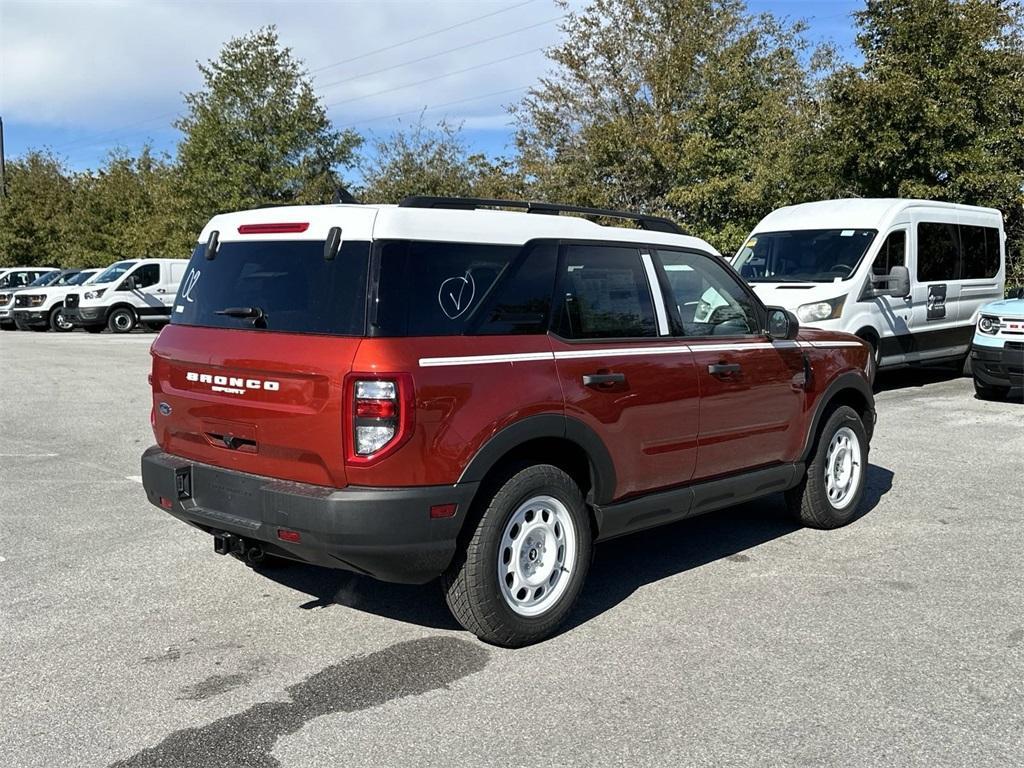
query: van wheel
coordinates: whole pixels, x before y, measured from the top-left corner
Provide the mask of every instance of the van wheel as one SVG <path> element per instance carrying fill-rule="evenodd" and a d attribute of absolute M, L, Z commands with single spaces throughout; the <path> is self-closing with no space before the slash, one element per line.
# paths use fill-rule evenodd
<path fill-rule="evenodd" d="M 507 647 L 520 647 L 546 638 L 561 624 L 575 603 L 589 568 L 593 550 L 590 518 L 578 486 L 565 472 L 551 465 L 533 465 L 516 472 L 494 492 L 468 540 L 443 578 L 448 606 L 461 625 L 485 642 Z"/>
<path fill-rule="evenodd" d="M 64 318 L 62 307 L 58 306 L 51 311 L 49 318 L 49 328 L 56 332 L 67 332 L 73 330 L 73 326 L 69 321 Z"/>
<path fill-rule="evenodd" d="M 983 400 L 1004 400 L 1009 396 L 1010 387 L 995 386 L 987 385 L 974 378 L 974 386 L 977 397 Z"/>
<path fill-rule="evenodd" d="M 135 328 L 138 322 L 137 316 L 134 310 L 128 307 L 118 307 L 111 312 L 108 318 L 107 326 L 110 331 L 114 333 L 129 333 Z"/>
<path fill-rule="evenodd" d="M 847 524 L 855 518 L 864 491 L 868 465 L 868 439 L 859 414 L 848 406 L 840 406 L 829 416 L 821 430 L 804 478 L 798 486 L 786 492 L 787 503 L 792 513 L 806 526 L 823 529 L 837 528 Z"/>

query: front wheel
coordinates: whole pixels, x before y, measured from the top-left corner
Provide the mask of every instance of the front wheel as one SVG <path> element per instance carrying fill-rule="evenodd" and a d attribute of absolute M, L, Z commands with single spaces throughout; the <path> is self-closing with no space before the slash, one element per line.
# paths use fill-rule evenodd
<path fill-rule="evenodd" d="M 73 330 L 73 325 L 64 317 L 62 307 L 58 306 L 51 311 L 49 318 L 49 328 L 56 332 L 68 332 Z"/>
<path fill-rule="evenodd" d="M 976 376 L 974 379 L 974 386 L 977 397 L 983 400 L 1004 400 L 1009 396 L 1010 387 L 994 386 L 983 383 Z"/>
<path fill-rule="evenodd" d="M 107 325 L 109 330 L 114 333 L 129 333 L 136 327 L 138 320 L 136 313 L 130 307 L 118 307 L 111 312 L 109 316 Z"/>
<path fill-rule="evenodd" d="M 571 611 L 586 577 L 592 554 L 592 535 L 589 515 L 578 486 L 565 472 L 551 465 L 534 465 L 512 474 L 491 496 L 465 547 L 460 551 L 444 578 L 447 603 L 457 621 L 484 641 L 507 647 L 520 647 L 543 639 L 552 633 Z"/>
<path fill-rule="evenodd" d="M 786 497 L 791 512 L 806 526 L 823 529 L 837 528 L 847 524 L 855 518 L 865 488 L 868 464 L 868 438 L 860 417 L 850 406 L 840 406 L 830 414 L 821 430 L 804 478 L 799 485 L 787 492 Z"/>

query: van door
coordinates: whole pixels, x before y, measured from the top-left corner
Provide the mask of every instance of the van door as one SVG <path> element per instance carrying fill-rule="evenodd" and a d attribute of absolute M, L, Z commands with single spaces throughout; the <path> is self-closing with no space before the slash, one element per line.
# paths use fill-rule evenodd
<path fill-rule="evenodd" d="M 961 326 L 959 318 L 961 251 L 959 230 L 955 210 L 947 213 L 936 212 L 916 213 L 912 216 L 916 244 L 911 275 L 911 327 L 913 350 L 908 359 L 920 361 L 948 358 L 966 354 L 974 330 L 969 326 Z"/>
<path fill-rule="evenodd" d="M 908 361 L 908 356 L 914 353 L 911 333 L 912 297 L 874 296 L 867 295 L 873 286 L 888 287 L 887 280 L 894 266 L 908 266 L 907 261 L 909 234 L 909 224 L 903 223 L 894 226 L 885 236 L 871 264 L 870 273 L 862 289 L 862 298 L 858 305 L 858 313 L 862 306 L 866 311 L 863 316 L 853 318 L 850 331 L 859 330 L 864 324 L 872 327 L 879 333 L 879 363 L 886 365 L 897 364 Z"/>
<path fill-rule="evenodd" d="M 1005 283 L 1005 250 L 1003 233 L 991 213 L 967 211 L 960 210 L 958 218 L 962 258 L 960 280 L 958 321 L 961 326 L 975 327 L 978 312 L 983 305 L 1003 298 Z"/>

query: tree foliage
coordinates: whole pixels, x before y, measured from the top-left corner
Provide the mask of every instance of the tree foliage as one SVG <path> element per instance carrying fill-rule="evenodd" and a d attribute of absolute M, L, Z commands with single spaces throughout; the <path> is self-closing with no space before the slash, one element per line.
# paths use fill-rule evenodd
<path fill-rule="evenodd" d="M 813 128 L 817 109 L 809 69 L 804 63 L 810 53 L 800 25 L 786 25 L 767 15 L 751 17 L 740 0 L 596 0 L 581 11 L 568 13 L 563 43 L 549 52 L 556 70 L 531 91 L 518 111 L 518 143 L 523 169 L 542 197 L 559 198 L 578 203 L 667 214 L 720 247 L 732 247 L 757 219 L 774 206 L 813 196 L 813 183 L 801 169 L 803 148 Z"/>
<path fill-rule="evenodd" d="M 827 83 L 828 116 L 823 134 L 828 151 L 820 155 L 820 165 L 830 171 L 829 176 L 862 196 L 914 197 L 993 206 L 1004 212 L 1011 254 L 1016 258 L 1019 278 L 1024 282 L 1024 33 L 1022 5 L 1016 0 L 867 0 L 866 7 L 856 15 L 859 32 L 856 39 L 865 59 L 861 67 L 844 66 Z"/>
<path fill-rule="evenodd" d="M 7 195 L 0 200 L 0 266 L 31 265 L 54 265 L 64 262 L 66 245 L 65 232 L 72 204 L 73 186 L 66 169 L 60 160 L 48 152 L 33 151 L 7 165 Z"/>
<path fill-rule="evenodd" d="M 337 168 L 350 165 L 361 138 L 349 131 L 335 131 L 304 70 L 289 48 L 280 46 L 275 28 L 269 27 L 229 41 L 216 60 L 198 66 L 205 82 L 201 90 L 184 95 L 188 113 L 174 125 L 185 134 L 178 148 L 179 173 L 178 196 L 183 224 L 193 236 L 214 213 L 250 208 L 268 204 L 330 202 L 339 183 Z"/>

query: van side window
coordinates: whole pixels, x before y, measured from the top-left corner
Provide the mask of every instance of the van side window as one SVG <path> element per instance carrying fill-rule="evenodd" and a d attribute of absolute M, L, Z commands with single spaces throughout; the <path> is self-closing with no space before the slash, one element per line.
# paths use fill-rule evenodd
<path fill-rule="evenodd" d="M 159 283 L 160 264 L 147 264 L 140 267 L 132 273 L 135 279 L 136 288 L 145 288 Z"/>
<path fill-rule="evenodd" d="M 917 281 L 922 282 L 942 282 L 959 279 L 960 275 L 960 249 L 958 228 L 956 224 L 948 223 L 920 222 L 917 226 Z"/>
<path fill-rule="evenodd" d="M 708 256 L 686 252 L 659 250 L 658 253 L 670 285 L 686 336 L 752 335 L 758 332 L 759 323 L 751 299 L 728 270 Z"/>
<path fill-rule="evenodd" d="M 653 337 L 657 336 L 654 306 L 647 279 L 638 249 L 622 247 L 575 245 L 567 247 L 560 277 L 560 292 L 563 298 L 557 331 L 561 337 L 574 339 Z"/>
<path fill-rule="evenodd" d="M 906 230 L 895 230 L 888 235 L 882 245 L 872 265 L 872 273 L 876 276 L 887 278 L 894 266 L 906 266 Z"/>
<path fill-rule="evenodd" d="M 995 277 L 999 270 L 1001 262 L 999 229 L 998 228 L 967 225 L 960 225 L 960 232 L 962 251 L 962 279 L 979 279 Z"/>

